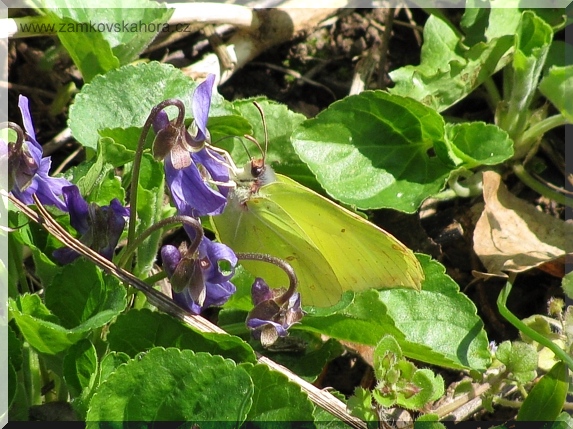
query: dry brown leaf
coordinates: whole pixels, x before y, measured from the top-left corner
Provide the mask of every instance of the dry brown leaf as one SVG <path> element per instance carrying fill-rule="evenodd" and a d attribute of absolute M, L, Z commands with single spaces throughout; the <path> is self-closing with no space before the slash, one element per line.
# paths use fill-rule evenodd
<path fill-rule="evenodd" d="M 573 225 L 548 215 L 537 210 L 531 205 L 511 194 L 503 184 L 500 177 L 497 173 L 489 171 L 483 173 L 483 191 L 485 207 L 474 231 L 474 250 L 490 274 L 500 274 L 504 271 L 515 272 L 522 272 L 558 258 L 573 251 Z"/>

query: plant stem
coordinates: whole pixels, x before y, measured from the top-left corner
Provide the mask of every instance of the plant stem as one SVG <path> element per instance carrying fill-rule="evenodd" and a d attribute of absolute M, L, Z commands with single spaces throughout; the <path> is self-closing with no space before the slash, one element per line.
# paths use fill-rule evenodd
<path fill-rule="evenodd" d="M 181 124 L 184 122 L 185 108 L 182 102 L 176 99 L 169 99 L 160 103 L 154 107 L 148 116 L 142 130 L 138 143 L 133 162 L 131 182 L 130 209 L 130 216 L 129 221 L 127 242 L 129 247 L 135 240 L 137 213 L 137 202 L 139 177 L 141 165 L 146 139 L 153 122 L 158 112 L 168 106 L 173 105 L 177 107 L 179 111 L 176 123 Z M 127 259 L 123 264 L 127 264 Z"/>
<path fill-rule="evenodd" d="M 167 277 L 167 273 L 165 271 L 161 271 L 157 273 L 151 276 L 150 276 L 143 280 L 144 282 L 149 284 L 152 285 L 159 281 L 164 279 Z"/>
<path fill-rule="evenodd" d="M 41 389 L 42 385 L 41 376 L 41 368 L 38 355 L 30 346 L 24 344 L 23 351 L 23 360 L 26 366 L 24 372 L 25 386 L 29 405 L 40 404 L 42 400 L 41 397 Z"/>
<path fill-rule="evenodd" d="M 117 265 L 123 268 L 131 256 L 143 242 L 148 237 L 156 231 L 168 225 L 183 223 L 192 227 L 196 233 L 195 237 L 189 248 L 192 253 L 197 249 L 203 237 L 203 230 L 199 221 L 192 217 L 184 215 L 176 215 L 162 220 L 154 224 L 144 231 L 126 246 L 119 260 Z"/>
<path fill-rule="evenodd" d="M 229 334 L 238 336 L 248 334 L 248 331 L 244 322 L 240 323 L 235 323 L 223 325 L 220 327 L 223 329 Z"/>
<path fill-rule="evenodd" d="M 554 343 L 528 326 L 509 311 L 506 306 L 506 302 L 512 288 L 512 282 L 511 277 L 500 293 L 497 300 L 497 306 L 501 315 L 520 331 L 533 340 L 546 347 L 554 353 L 556 357 L 566 363 L 570 370 L 573 370 L 573 357 L 569 356 L 566 351 L 562 349 Z"/>
<path fill-rule="evenodd" d="M 525 167 L 521 164 L 513 164 L 513 171 L 520 180 L 526 185 L 535 191 L 546 197 L 551 199 L 564 206 L 573 207 L 573 198 L 568 197 L 544 185 L 538 181 L 526 171 Z"/>
<path fill-rule="evenodd" d="M 457 196 L 464 198 L 475 196 L 481 194 L 483 191 L 483 181 L 481 172 L 474 172 L 466 170 L 462 170 L 457 172 L 452 173 L 450 178 L 448 180 L 448 184 L 453 191 L 455 192 Z M 458 180 L 462 178 L 466 179 L 462 182 Z"/>
<path fill-rule="evenodd" d="M 289 279 L 289 289 L 282 295 L 275 298 L 275 302 L 280 306 L 289 301 L 296 290 L 298 280 L 295 271 L 289 263 L 282 259 L 270 255 L 257 253 L 236 253 L 237 258 L 240 260 L 252 260 L 270 263 L 283 270 Z"/>
<path fill-rule="evenodd" d="M 447 201 L 452 200 L 456 198 L 459 198 L 458 194 L 453 190 L 451 189 L 447 189 L 445 190 L 433 195 L 432 198 L 442 201 Z"/>
<path fill-rule="evenodd" d="M 496 85 L 491 76 L 483 81 L 483 85 L 488 95 L 487 101 L 490 107 L 494 113 L 498 105 L 501 100 L 501 95 Z"/>
<path fill-rule="evenodd" d="M 494 402 L 498 405 L 510 408 L 518 409 L 523 405 L 523 401 L 519 401 L 509 400 L 504 398 L 498 397 L 494 397 Z"/>
<path fill-rule="evenodd" d="M 529 147 L 534 142 L 550 130 L 559 126 L 561 126 L 571 123 L 561 114 L 557 114 L 546 118 L 538 122 L 533 125 L 523 133 L 521 138 L 516 145 L 520 147 Z"/>

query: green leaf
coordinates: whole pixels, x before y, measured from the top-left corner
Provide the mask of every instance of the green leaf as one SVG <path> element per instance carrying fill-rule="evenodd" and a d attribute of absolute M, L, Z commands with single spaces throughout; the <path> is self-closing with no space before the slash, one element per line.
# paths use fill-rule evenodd
<path fill-rule="evenodd" d="M 305 121 L 293 133 L 293 145 L 302 160 L 306 162 L 328 194 L 338 200 L 362 209 L 392 208 L 412 214 L 426 198 L 442 189 L 450 170 L 436 157 L 427 155 L 434 142 L 444 140 L 444 123 L 442 117 L 434 111 L 413 100 L 379 91 L 365 91 L 358 95 L 351 96 L 334 103 L 315 118 Z"/>
<path fill-rule="evenodd" d="M 228 153 L 235 152 L 240 158 L 233 158 L 236 162 L 240 162 L 239 159 L 246 161 L 242 157 L 245 155 L 244 149 L 235 151 L 235 147 L 243 148 L 235 139 L 234 144 L 226 142 L 229 137 L 238 136 L 242 136 L 246 134 L 251 135 L 253 132 L 253 128 L 250 122 L 245 117 L 241 116 L 232 104 L 229 108 L 234 112 L 234 114 L 225 116 L 214 116 L 210 115 L 208 122 L 208 126 L 211 137 L 212 144 L 218 147 L 224 148 L 230 152 Z"/>
<path fill-rule="evenodd" d="M 323 408 L 316 406 L 314 411 L 315 425 L 317 429 L 347 429 L 348 425 L 341 420 L 325 410 Z M 344 403 L 346 403 L 346 396 L 333 389 L 329 389 L 330 394 Z"/>
<path fill-rule="evenodd" d="M 568 298 L 573 299 L 573 271 L 568 273 L 563 277 L 562 282 L 562 288 L 565 294 Z"/>
<path fill-rule="evenodd" d="M 92 343 L 86 339 L 75 344 L 69 349 L 64 358 L 63 367 L 63 372 L 66 383 L 72 397 L 80 397 L 84 391 L 88 391 L 93 387 L 98 368 L 98 360 L 96 350 Z"/>
<path fill-rule="evenodd" d="M 22 283 L 21 287 L 23 288 L 26 283 L 23 258 L 24 248 L 18 241 L 16 237 L 19 237 L 20 232 L 16 230 L 12 233 L 8 235 L 7 240 L 8 245 L 7 250 L 10 257 L 8 258 L 8 267 L 1 266 L 2 271 L 7 269 L 8 275 L 7 279 L 8 283 L 8 297 L 15 299 L 19 294 L 18 286 L 20 282 Z"/>
<path fill-rule="evenodd" d="M 159 221 L 163 215 L 164 197 L 164 184 L 165 176 L 162 162 L 157 161 L 149 154 L 144 154 L 141 161 L 138 188 L 137 213 L 139 222 L 136 227 L 136 234 L 137 236 Z M 144 273 L 148 273 L 156 259 L 161 237 L 161 230 L 158 230 L 145 239 L 137 249 L 137 263 L 134 272 L 137 274 Z"/>
<path fill-rule="evenodd" d="M 516 420 L 519 421 L 554 421 L 560 414 L 566 399 L 570 382 L 569 371 L 567 365 L 561 361 L 554 365 L 552 369 L 540 379 L 538 383 L 534 386 L 520 408 Z"/>
<path fill-rule="evenodd" d="M 424 414 L 418 417 L 414 423 L 414 429 L 446 429 L 446 427 L 443 423 L 439 422 L 439 416 L 435 414 Z"/>
<path fill-rule="evenodd" d="M 145 310 L 132 310 L 117 317 L 116 321 L 111 325 L 107 339 L 112 350 L 125 353 L 131 357 L 135 357 L 139 353 L 147 351 L 155 347 L 164 347 L 175 346 L 181 349 L 190 349 L 197 352 L 208 352 L 230 358 L 240 362 L 255 362 L 256 360 L 253 350 L 243 341 L 237 337 L 226 334 L 202 333 L 194 330 L 168 315 L 144 309 Z"/>
<path fill-rule="evenodd" d="M 509 133 L 512 138 L 521 134 L 525 128 L 529 115 L 529 108 L 537 87 L 553 35 L 551 27 L 532 12 L 524 11 L 515 38 L 513 60 L 505 82 L 512 83 L 504 86 L 505 104 L 499 105 L 503 108 L 498 109 L 498 125 Z"/>
<path fill-rule="evenodd" d="M 569 44 L 562 40 L 553 40 L 550 47 L 544 66 L 543 74 L 546 75 L 550 68 L 555 66 L 560 67 L 564 67 L 571 64 L 569 60 L 573 55 L 573 46 Z"/>
<path fill-rule="evenodd" d="M 383 360 L 388 353 L 390 353 L 398 359 L 402 357 L 402 351 L 398 343 L 394 337 L 387 335 L 382 338 L 378 343 L 375 348 L 373 354 L 373 359 L 374 367 L 375 371 L 381 369 L 388 370 L 388 363 Z"/>
<path fill-rule="evenodd" d="M 448 147 L 448 160 L 453 161 L 457 167 L 463 166 L 467 169 L 472 169 L 481 165 L 494 165 L 499 164 L 508 159 L 513 155 L 513 142 L 505 131 L 494 125 L 481 122 L 470 122 L 472 123 L 452 124 L 446 125 L 446 132 L 447 136 L 446 143 Z M 436 152 L 440 157 L 441 155 L 436 147 Z"/>
<path fill-rule="evenodd" d="M 252 399 L 252 406 L 247 416 L 248 422 L 281 422 L 291 421 L 301 422 L 314 420 L 313 413 L 314 407 L 306 394 L 302 392 L 300 386 L 292 382 L 284 375 L 278 372 L 270 370 L 266 365 L 258 364 L 254 365 L 250 364 L 240 366 L 246 370 L 253 380 L 254 386 L 254 393 Z M 254 427 L 258 427 L 255 423 Z"/>
<path fill-rule="evenodd" d="M 74 410 L 85 418 L 89 401 L 98 378 L 98 373 L 99 369 L 97 353 L 95 347 L 89 340 L 85 339 L 71 346 L 64 357 L 63 368 L 63 375 L 66 382 L 66 386 L 70 392 L 71 396 L 74 400 Z"/>
<path fill-rule="evenodd" d="M 402 351 L 396 339 L 391 336 L 385 336 L 376 346 L 374 353 L 374 368 L 377 384 L 373 392 L 373 396 L 377 403 L 386 407 L 396 404 L 409 409 L 422 409 L 430 402 L 442 396 L 444 392 L 444 383 L 440 375 L 436 376 L 430 369 L 417 369 L 413 363 L 402 358 Z"/>
<path fill-rule="evenodd" d="M 189 350 L 155 348 L 142 356 L 132 360 L 121 366 L 100 385 L 91 401 L 86 421 L 144 421 L 148 422 L 167 421 L 203 422 L 211 421 L 240 423 L 244 421 L 251 406 L 253 394 L 253 382 L 246 371 L 231 361 L 204 353 L 194 353 Z"/>
<path fill-rule="evenodd" d="M 483 323 L 477 315 L 475 305 L 460 291 L 458 286 L 449 276 L 445 275 L 445 269 L 441 264 L 425 255 L 417 255 L 425 274 L 425 279 L 420 292 L 410 289 L 370 290 L 354 295 L 348 292 L 337 306 L 322 309 L 304 308 L 309 312 L 295 328 L 324 334 L 332 338 L 375 346 L 385 335 L 392 335 L 398 342 L 404 354 L 410 358 L 431 364 L 458 369 L 472 369 L 483 372 L 491 361 L 486 333 L 483 329 Z"/>
<path fill-rule="evenodd" d="M 347 407 L 351 415 L 359 418 L 367 422 L 378 422 L 378 417 L 372 404 L 372 395 L 370 391 L 361 387 L 357 387 L 354 393 L 354 395 L 349 398 L 347 403 Z"/>
<path fill-rule="evenodd" d="M 49 312 L 42 302 L 38 295 L 32 295 L 26 294 L 19 297 L 15 300 L 9 299 L 9 310 L 10 318 L 14 318 L 16 323 L 24 338 L 29 344 L 41 353 L 52 354 L 56 354 L 70 347 L 70 346 L 88 335 L 90 331 L 73 330 L 69 330 L 61 326 L 57 318 Z"/>
<path fill-rule="evenodd" d="M 240 310 L 247 312 L 253 308 L 253 304 L 251 294 L 251 290 L 255 277 L 248 271 L 243 268 L 242 265 L 238 265 L 235 271 L 235 274 L 231 280 L 236 287 L 236 291 L 224 305 L 220 315 L 220 323 L 224 323 L 221 318 L 224 318 L 226 309 Z"/>
<path fill-rule="evenodd" d="M 438 111 L 442 111 L 464 98 L 493 74 L 507 64 L 510 59 L 509 53 L 513 40 L 513 34 L 490 39 L 487 43 L 483 40 L 486 36 L 481 34 L 485 25 L 485 16 L 474 16 L 476 29 L 471 31 L 467 43 L 474 44 L 469 48 L 464 47 L 461 42 L 462 36 L 444 19 L 431 15 L 424 26 L 424 41 L 421 54 L 421 64 L 417 66 L 410 65 L 397 69 L 389 74 L 395 85 L 389 93 L 410 97 Z M 466 25 L 472 21 L 469 17 Z"/>
<path fill-rule="evenodd" d="M 341 300 L 335 307 L 321 308 L 305 308 L 308 314 L 294 328 L 326 335 L 336 339 L 371 345 L 375 345 L 386 334 L 391 334 L 399 340 L 404 338 L 403 334 L 396 328 L 392 319 L 388 314 L 387 308 L 379 299 L 377 291 L 370 290 L 357 294 L 348 291 L 343 295 Z"/>
<path fill-rule="evenodd" d="M 57 239 L 47 233 L 45 229 L 27 219 L 22 223 L 18 223 L 18 225 L 24 225 L 9 235 L 9 248 L 10 254 L 17 260 L 22 257 L 23 248 L 20 246 L 23 245 L 30 249 L 34 263 L 35 273 L 38 277 L 43 285 L 51 284 L 53 278 L 61 269 L 48 257 L 60 243 Z M 22 284 L 24 284 L 25 277 L 22 277 Z M 19 274 L 25 276 L 24 271 Z"/>
<path fill-rule="evenodd" d="M 328 339 L 325 343 L 317 335 L 299 331 L 295 334 L 288 337 L 307 342 L 304 351 L 298 353 L 294 352 L 288 352 L 280 353 L 263 350 L 256 350 L 260 353 L 268 357 L 279 364 L 284 366 L 308 382 L 313 382 L 320 375 L 327 363 L 343 353 L 344 349 L 340 342 L 333 339 Z"/>
<path fill-rule="evenodd" d="M 550 68 L 548 73 L 542 80 L 539 85 L 539 89 L 543 95 L 549 99 L 557 108 L 563 116 L 564 116 L 571 122 L 573 122 L 573 65 L 562 67 L 554 67 Z"/>
<path fill-rule="evenodd" d="M 395 325 L 405 336 L 407 343 L 403 343 L 397 338 L 404 354 L 410 358 L 437 365 L 453 368 L 463 368 L 484 371 L 489 365 L 491 360 L 488 348 L 488 340 L 481 320 L 477 315 L 477 310 L 472 301 L 459 291 L 459 286 L 445 272 L 445 267 L 427 256 L 418 254 L 426 277 L 420 292 L 406 289 L 383 290 L 379 292 L 380 300 L 386 305 L 388 316 L 394 320 Z"/>
<path fill-rule="evenodd" d="M 81 195 L 85 197 L 86 201 L 95 203 L 101 206 L 105 206 L 109 205 L 111 200 L 116 198 L 123 202 L 125 196 L 125 192 L 121 185 L 121 181 L 115 174 L 115 166 L 107 160 L 111 157 L 106 153 L 110 150 L 107 145 L 102 144 L 98 146 L 98 151 L 97 155 L 70 170 L 69 174 L 72 178 L 72 182 L 78 186 Z"/>
<path fill-rule="evenodd" d="M 570 429 L 573 425 L 573 416 L 569 413 L 565 411 L 558 416 L 555 422 L 551 427 L 550 429 Z"/>
<path fill-rule="evenodd" d="M 71 19 L 65 18 L 55 22 L 58 28 L 66 30 L 57 32 L 60 41 L 82 74 L 85 82 L 90 82 L 95 76 L 103 74 L 120 66 L 119 60 L 114 55 L 109 44 L 104 38 L 103 33 L 97 32 L 92 32 L 76 31 L 78 22 Z"/>
<path fill-rule="evenodd" d="M 49 15 L 53 17 L 59 30 L 57 33 L 60 40 L 81 72 L 86 82 L 91 81 L 95 76 L 136 60 L 140 54 L 156 36 L 158 31 L 163 30 L 174 9 L 167 10 L 163 4 L 138 0 L 122 3 L 122 8 L 116 8 L 117 4 L 112 1 L 99 2 L 97 8 L 81 7 L 73 2 L 56 2 L 52 1 L 44 2 L 45 7 L 49 8 Z"/>
<path fill-rule="evenodd" d="M 512 342 L 508 341 L 505 341 L 499 345 L 496 351 L 496 358 L 505 365 L 508 371 L 512 373 L 515 379 L 523 383 L 529 382 L 535 378 L 538 360 L 537 351 L 532 345 L 519 341 Z"/>
<path fill-rule="evenodd" d="M 409 397 L 401 393 L 398 395 L 397 404 L 409 409 L 422 409 L 428 404 L 440 398 L 444 393 L 444 381 L 442 377 L 433 373 L 430 369 L 417 369 L 414 374 L 412 380 L 412 384 L 416 386 L 420 391 L 414 395 Z"/>
<path fill-rule="evenodd" d="M 141 133 L 141 129 L 136 127 L 130 127 L 126 128 L 122 128 L 104 129 L 100 131 L 101 138 L 98 143 L 98 147 L 103 147 L 102 157 L 104 161 L 109 163 L 115 167 L 121 167 L 128 163 L 133 161 L 139 138 Z M 151 149 L 151 140 L 147 139 L 149 143 L 148 149 Z"/>
<path fill-rule="evenodd" d="M 8 407 L 10 407 L 16 396 L 18 385 L 17 373 L 12 363 L 13 362 L 8 362 L 7 369 L 7 401 Z"/>
<path fill-rule="evenodd" d="M 58 319 L 62 326 L 70 329 L 81 326 L 83 330 L 94 329 L 103 326 L 125 309 L 126 305 L 126 290 L 115 277 L 103 274 L 101 270 L 90 261 L 80 258 L 64 267 L 59 274 L 55 276 L 53 281 L 45 290 L 45 300 L 46 306 Z"/>
<path fill-rule="evenodd" d="M 515 34 L 521 18 L 521 11 L 518 4 L 523 0 L 503 0 L 503 5 L 498 4 L 491 8 L 491 1 L 477 0 L 470 0 L 466 2 L 466 9 L 462 18 L 461 25 L 466 33 L 464 40 L 465 45 L 471 46 L 479 41 L 488 42 L 501 37 Z"/>
<path fill-rule="evenodd" d="M 88 261 L 78 260 L 67 266 L 55 277 L 53 282 L 46 288 L 46 306 L 41 300 L 39 296 L 26 294 L 10 301 L 9 306 L 10 317 L 14 318 L 25 340 L 39 352 L 52 355 L 68 349 L 71 345 L 86 337 L 91 331 L 108 323 L 126 307 L 125 290 L 113 276 L 103 276 L 100 270 Z"/>
<path fill-rule="evenodd" d="M 115 352 L 111 352 L 106 354 L 101 361 L 101 363 L 99 366 L 99 384 L 103 383 L 117 368 L 126 363 L 131 359 L 127 354 L 120 352 Z"/>
<path fill-rule="evenodd" d="M 90 84 L 84 86 L 71 107 L 68 124 L 75 138 L 84 146 L 96 149 L 99 137 L 99 131 L 104 129 L 117 128 L 142 127 L 153 107 L 160 102 L 170 98 L 177 98 L 184 102 L 186 109 L 186 117 L 192 117 L 191 105 L 193 90 L 197 85 L 179 70 L 171 66 L 154 62 L 134 66 L 128 65 L 109 72 L 102 76 L 96 76 Z M 214 93 L 213 100 L 214 105 L 222 103 L 222 98 Z"/>
<path fill-rule="evenodd" d="M 13 326 L 8 325 L 7 331 L 8 343 L 8 357 L 10 362 L 13 366 L 16 371 L 19 371 L 22 366 L 23 359 L 22 350 L 22 342 L 17 336 L 12 327 Z"/>

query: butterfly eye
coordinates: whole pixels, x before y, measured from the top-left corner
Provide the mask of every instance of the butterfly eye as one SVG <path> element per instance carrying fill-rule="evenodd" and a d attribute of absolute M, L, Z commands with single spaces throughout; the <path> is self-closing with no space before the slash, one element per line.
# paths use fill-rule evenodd
<path fill-rule="evenodd" d="M 258 160 L 253 160 L 251 163 L 251 174 L 254 178 L 258 178 L 264 173 L 265 169 L 264 160 L 260 159 Z"/>
<path fill-rule="evenodd" d="M 261 176 L 262 175 L 264 171 L 264 167 L 252 167 L 251 169 L 251 173 L 253 177 L 257 178 Z"/>

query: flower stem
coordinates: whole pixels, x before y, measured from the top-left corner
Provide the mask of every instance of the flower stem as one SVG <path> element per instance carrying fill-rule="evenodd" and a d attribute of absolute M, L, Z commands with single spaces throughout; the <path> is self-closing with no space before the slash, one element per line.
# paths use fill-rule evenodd
<path fill-rule="evenodd" d="M 228 334 L 239 336 L 241 335 L 245 335 L 249 333 L 245 326 L 245 322 L 239 322 L 241 323 L 236 323 L 221 325 L 221 328 L 225 330 Z"/>
<path fill-rule="evenodd" d="M 185 110 L 183 103 L 179 100 L 175 99 L 168 99 L 160 103 L 154 107 L 147 118 L 142 130 L 138 143 L 133 163 L 131 183 L 130 210 L 130 215 L 127 240 L 128 246 L 135 241 L 136 224 L 137 216 L 137 206 L 138 186 L 141 163 L 145 145 L 146 138 L 158 112 L 170 105 L 176 106 L 179 110 L 177 121 L 181 124 L 184 120 Z M 127 259 L 124 263 L 128 263 Z"/>
<path fill-rule="evenodd" d="M 557 114 L 546 118 L 538 122 L 533 125 L 523 133 L 516 146 L 529 148 L 530 145 L 550 130 L 559 126 L 565 125 L 570 122 L 561 114 Z M 516 153 L 518 152 L 516 147 Z"/>
<path fill-rule="evenodd" d="M 569 356 L 566 351 L 562 349 L 554 343 L 533 329 L 517 318 L 514 314 L 510 312 L 506 306 L 506 302 L 512 288 L 512 280 L 510 276 L 510 280 L 506 284 L 500 293 L 497 300 L 497 306 L 501 315 L 520 331 L 533 340 L 546 347 L 554 353 L 557 358 L 565 362 L 570 369 L 573 370 L 573 357 Z"/>
<path fill-rule="evenodd" d="M 165 271 L 161 271 L 157 273 L 151 276 L 150 276 L 143 280 L 146 283 L 152 285 L 159 281 L 164 279 L 167 278 L 167 274 Z"/>
<path fill-rule="evenodd" d="M 190 216 L 182 215 L 176 215 L 161 220 L 144 231 L 130 242 L 123 251 L 117 265 L 121 267 L 125 267 L 125 265 L 128 261 L 130 257 L 144 241 L 148 237 L 156 231 L 164 227 L 169 225 L 182 223 L 190 226 L 195 230 L 196 234 L 189 248 L 189 252 L 194 252 L 198 247 L 204 235 L 202 226 L 198 220 Z"/>
<path fill-rule="evenodd" d="M 513 164 L 513 171 L 520 180 L 526 185 L 535 191 L 546 197 L 551 199 L 561 204 L 566 206 L 573 207 L 573 198 L 567 197 L 567 196 L 544 185 L 538 181 L 526 171 L 525 167 L 521 164 Z"/>
<path fill-rule="evenodd" d="M 501 100 L 501 96 L 499 91 L 494 81 L 491 76 L 484 80 L 483 85 L 489 97 L 487 97 L 487 101 L 492 111 L 495 111 L 498 105 Z"/>
<path fill-rule="evenodd" d="M 457 196 L 464 198 L 475 196 L 481 194 L 483 190 L 483 181 L 481 172 L 474 172 L 466 170 L 463 170 L 456 173 L 452 173 L 452 176 L 448 180 L 448 184 L 452 190 L 456 193 Z M 462 182 L 458 180 L 462 178 L 466 179 Z"/>
<path fill-rule="evenodd" d="M 235 253 L 238 259 L 261 261 L 274 264 L 285 272 L 289 279 L 289 288 L 284 294 L 279 297 L 275 298 L 275 302 L 280 306 L 289 301 L 296 290 L 298 282 L 296 274 L 294 270 L 290 264 L 284 260 L 267 254 L 253 253 Z"/>

